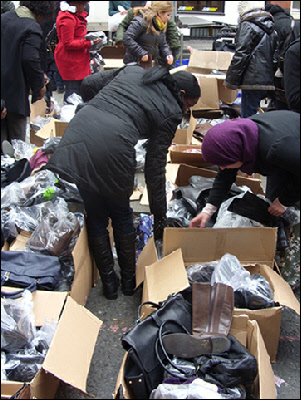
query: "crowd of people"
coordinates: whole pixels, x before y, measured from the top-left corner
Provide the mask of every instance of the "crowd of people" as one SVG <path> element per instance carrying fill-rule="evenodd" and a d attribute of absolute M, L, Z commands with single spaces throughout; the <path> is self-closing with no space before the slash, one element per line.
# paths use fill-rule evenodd
<path fill-rule="evenodd" d="M 170 1 L 109 2 L 108 15 L 122 14 L 122 19 L 116 32 L 115 46 L 126 48 L 123 67 L 117 70 L 101 72 L 91 76 L 89 50 L 103 39 L 85 40 L 89 1 L 20 1 L 20 6 L 15 9 L 12 2 L 1 2 L 1 143 L 18 139 L 25 141 L 26 123 L 30 113 L 30 103 L 51 96 L 51 91 L 57 89 L 64 93 L 65 103 L 72 93 L 83 95 L 84 104 L 70 122 L 61 141 L 45 167 L 77 186 L 85 204 L 89 245 L 99 271 L 105 295 L 108 299 L 116 299 L 118 295 L 119 278 L 114 268 L 113 256 L 107 228 L 111 217 L 121 276 L 122 291 L 126 295 L 132 295 L 135 287 L 135 253 L 136 234 L 130 200 L 133 191 L 135 170 L 135 146 L 139 139 L 148 139 L 145 168 L 145 178 L 148 190 L 150 210 L 154 217 L 154 239 L 161 240 L 166 226 L 166 193 L 165 170 L 168 150 L 184 113 L 196 104 L 201 95 L 201 89 L 194 75 L 186 71 L 170 72 L 179 56 L 180 43 L 175 22 L 171 20 L 173 7 Z M 239 21 L 236 37 L 236 49 L 226 75 L 225 86 L 229 89 L 240 89 L 242 94 L 241 117 L 215 126 L 206 133 L 202 146 L 203 156 L 206 162 L 220 167 L 206 206 L 198 216 L 191 221 L 190 227 L 204 227 L 224 199 L 239 170 L 250 175 L 256 172 L 267 177 L 266 197 L 270 202 L 269 213 L 280 217 L 288 207 L 300 202 L 300 26 L 280 6 L 262 6 L 262 2 L 243 2 L 238 5 Z M 261 99 L 271 96 L 271 107 L 268 112 L 257 114 Z M 280 102 L 279 95 L 281 91 L 283 96 Z"/>

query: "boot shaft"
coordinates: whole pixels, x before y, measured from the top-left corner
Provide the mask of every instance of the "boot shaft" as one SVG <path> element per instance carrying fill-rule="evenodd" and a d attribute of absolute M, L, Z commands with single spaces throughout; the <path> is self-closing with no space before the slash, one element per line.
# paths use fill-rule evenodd
<path fill-rule="evenodd" d="M 135 272 L 136 264 L 136 258 L 137 236 L 136 231 L 129 234 L 125 234 L 121 235 L 120 233 L 113 231 L 115 245 L 117 253 L 118 259 L 118 263 L 121 270 L 121 275 L 128 275 L 132 276 Z"/>
<path fill-rule="evenodd" d="M 234 304 L 234 293 L 232 287 L 222 283 L 218 283 L 212 286 L 210 283 L 204 283 L 192 282 L 192 331 L 193 335 L 216 334 L 228 335 L 230 328 L 233 314 Z"/>

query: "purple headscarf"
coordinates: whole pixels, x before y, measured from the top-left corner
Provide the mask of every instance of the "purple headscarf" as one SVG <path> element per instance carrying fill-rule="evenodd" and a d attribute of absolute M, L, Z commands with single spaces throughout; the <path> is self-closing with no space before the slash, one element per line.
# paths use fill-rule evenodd
<path fill-rule="evenodd" d="M 216 125 L 207 131 L 202 144 L 202 151 L 205 161 L 222 167 L 234 164 L 241 161 L 243 164 L 240 168 L 241 171 L 249 175 L 251 175 L 254 171 L 254 165 L 256 160 L 258 143 L 258 128 L 255 122 L 249 119 L 236 118 L 238 119 L 228 120 L 224 122 Z"/>

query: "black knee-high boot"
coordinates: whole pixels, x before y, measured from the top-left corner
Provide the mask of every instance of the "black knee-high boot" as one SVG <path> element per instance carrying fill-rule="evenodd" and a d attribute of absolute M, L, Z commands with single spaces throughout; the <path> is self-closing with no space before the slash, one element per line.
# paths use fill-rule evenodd
<path fill-rule="evenodd" d="M 136 285 L 135 273 L 136 265 L 136 246 L 137 238 L 136 231 L 129 234 L 125 234 L 121 235 L 120 233 L 113 231 L 115 244 L 118 257 L 118 263 L 120 267 L 121 273 L 121 277 L 122 289 L 124 296 L 132 296 Z"/>
<path fill-rule="evenodd" d="M 114 268 L 114 261 L 109 237 L 108 233 L 104 235 L 99 237 L 89 237 L 89 246 L 96 264 L 97 268 L 98 268 L 103 285 L 103 292 L 105 297 L 109 300 L 113 300 L 118 298 L 118 288 L 120 281 L 118 276 Z"/>

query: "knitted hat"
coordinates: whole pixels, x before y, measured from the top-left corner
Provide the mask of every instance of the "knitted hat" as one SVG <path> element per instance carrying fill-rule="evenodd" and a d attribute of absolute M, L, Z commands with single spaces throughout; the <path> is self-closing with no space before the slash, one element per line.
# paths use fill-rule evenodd
<path fill-rule="evenodd" d="M 172 76 L 173 78 L 177 83 L 180 89 L 185 91 L 187 97 L 195 98 L 199 98 L 201 95 L 201 90 L 197 80 L 195 76 L 189 72 L 185 71 L 181 71 L 174 73 Z"/>
<path fill-rule="evenodd" d="M 265 2 L 263 1 L 240 1 L 238 5 L 238 11 L 241 18 L 244 14 L 245 14 L 251 11 L 260 9 L 263 10 L 265 9 Z"/>

